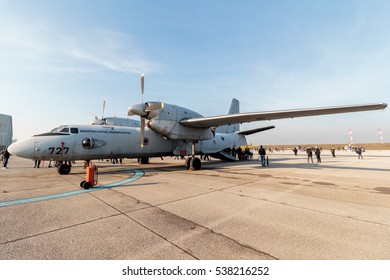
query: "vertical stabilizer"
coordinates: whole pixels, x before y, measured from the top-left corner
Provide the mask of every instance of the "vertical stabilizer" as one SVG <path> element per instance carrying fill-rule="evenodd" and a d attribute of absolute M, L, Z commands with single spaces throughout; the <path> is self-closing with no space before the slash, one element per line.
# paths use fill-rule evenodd
<path fill-rule="evenodd" d="M 236 114 L 240 113 L 239 104 L 239 100 L 238 100 L 234 98 L 232 100 L 228 114 Z"/>
<path fill-rule="evenodd" d="M 232 124 L 228 125 L 225 125 L 217 127 L 216 132 L 219 133 L 233 133 L 239 131 L 239 124 Z M 228 112 L 228 114 L 237 114 L 240 112 L 239 105 L 239 100 L 233 98 L 231 102 L 230 108 Z"/>

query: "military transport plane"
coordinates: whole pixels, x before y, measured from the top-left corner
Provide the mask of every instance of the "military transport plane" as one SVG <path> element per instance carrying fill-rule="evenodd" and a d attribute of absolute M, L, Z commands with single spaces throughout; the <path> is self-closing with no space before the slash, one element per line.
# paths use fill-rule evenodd
<path fill-rule="evenodd" d="M 224 152 L 225 148 L 242 146 L 247 144 L 244 136 L 274 128 L 274 125 L 246 131 L 239 131 L 239 123 L 247 122 L 332 114 L 386 109 L 387 103 L 318 108 L 247 113 L 238 113 L 239 107 L 239 100 L 233 99 L 230 109 L 229 114 L 210 117 L 204 117 L 197 113 L 184 107 L 158 102 L 148 102 L 129 107 L 128 115 L 139 115 L 141 119 L 141 126 L 119 126 L 106 124 L 100 125 L 64 125 L 42 134 L 35 135 L 30 138 L 13 143 L 9 148 L 11 154 L 29 159 L 52 160 L 63 162 L 74 160 L 86 160 L 116 158 L 141 158 L 143 163 L 147 162 L 150 157 L 156 157 L 177 155 L 182 156 L 190 155 L 186 162 L 186 168 L 201 169 L 201 160 L 194 155 L 205 154 L 224 160 L 235 160 L 230 155 Z M 58 167 L 59 174 L 68 174 L 71 168 L 68 164 L 64 163 Z"/>
<path fill-rule="evenodd" d="M 236 160 L 231 156 L 223 151 L 228 148 L 242 146 L 247 144 L 245 136 L 274 128 L 274 125 L 240 132 L 239 123 L 321 115 L 376 110 L 382 110 L 388 107 L 386 103 L 316 108 L 272 111 L 266 112 L 239 113 L 239 103 L 238 99 L 233 99 L 228 114 L 224 115 L 205 117 L 189 109 L 180 106 L 159 102 L 146 102 L 128 107 L 128 116 L 136 115 L 140 117 L 140 122 L 123 121 L 119 118 L 110 123 L 102 117 L 102 119 L 96 119 L 93 125 L 64 125 L 42 134 L 35 135 L 30 138 L 13 143 L 9 148 L 9 152 L 14 155 L 30 159 L 62 161 L 58 168 L 59 174 L 68 174 L 72 168 L 65 162 L 75 160 L 87 160 L 117 158 L 140 158 L 142 163 L 147 163 L 150 157 L 173 156 L 188 156 L 185 165 L 187 169 L 200 170 L 202 161 L 194 155 L 205 154 L 224 160 Z M 141 78 L 142 100 L 144 89 L 144 77 L 142 74 Z"/>

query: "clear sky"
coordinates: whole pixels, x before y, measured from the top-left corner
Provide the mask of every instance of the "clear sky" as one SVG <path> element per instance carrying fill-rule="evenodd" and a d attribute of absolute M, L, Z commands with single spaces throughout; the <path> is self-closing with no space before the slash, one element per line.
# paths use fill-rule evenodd
<path fill-rule="evenodd" d="M 61 124 L 87 124 L 97 115 L 101 117 L 103 98 L 107 99 L 105 116 L 125 117 L 129 105 L 141 102 L 140 85 L 140 74 L 145 72 L 145 100 L 158 100 L 183 106 L 207 116 L 227 113 L 232 97 L 240 100 L 241 112 L 246 112 L 356 104 L 390 102 L 390 0 L 349 1 L 330 0 L 322 1 L 255 1 L 157 0 L 143 1 L 21 0 L 0 1 L 0 113 L 12 115 L 14 123 L 14 138 L 20 139 L 49 130 Z M 348 129 L 352 129 L 354 142 L 379 142 L 378 128 L 382 130 L 385 143 L 390 140 L 390 108 L 382 111 L 250 123 L 241 125 L 242 130 L 275 124 L 276 129 L 251 136 L 248 141 L 257 144 L 344 143 L 349 141 Z"/>

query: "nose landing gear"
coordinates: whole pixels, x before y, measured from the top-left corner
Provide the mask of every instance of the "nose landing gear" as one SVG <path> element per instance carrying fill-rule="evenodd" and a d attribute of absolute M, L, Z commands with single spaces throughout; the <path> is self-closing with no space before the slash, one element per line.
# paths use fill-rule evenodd
<path fill-rule="evenodd" d="M 71 165 L 66 163 L 59 162 L 57 168 L 57 172 L 61 175 L 66 175 L 70 173 L 71 169 Z"/>

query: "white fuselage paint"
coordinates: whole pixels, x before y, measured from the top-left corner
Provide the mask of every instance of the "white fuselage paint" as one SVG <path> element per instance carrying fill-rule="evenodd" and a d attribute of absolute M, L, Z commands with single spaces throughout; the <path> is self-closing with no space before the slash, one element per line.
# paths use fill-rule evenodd
<path fill-rule="evenodd" d="M 179 155 L 187 155 L 191 154 L 191 142 L 180 140 L 170 140 L 163 137 L 146 127 L 145 130 L 145 143 L 142 148 L 140 144 L 140 128 L 98 125 L 68 125 L 63 128 L 69 128 L 69 133 L 47 133 L 33 136 L 27 139 L 12 144 L 9 148 L 11 153 L 21 157 L 33 159 L 63 161 L 74 160 L 85 160 L 115 158 L 129 158 L 152 157 Z M 215 137 L 209 140 L 199 141 L 195 146 L 195 154 L 210 154 L 217 153 L 229 147 L 235 147 L 246 145 L 246 141 L 245 136 L 237 133 L 216 133 Z M 84 139 L 92 139 L 94 146 L 88 149 L 82 145 Z"/>

